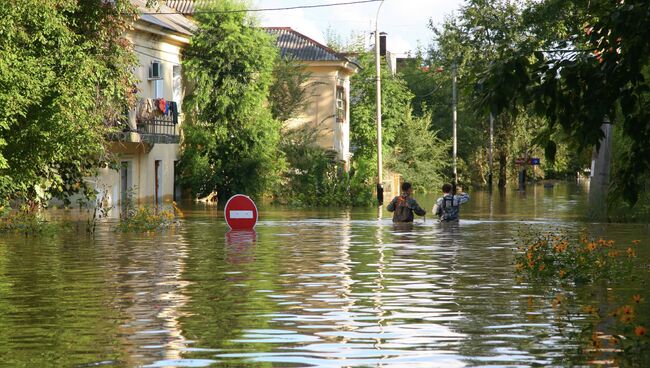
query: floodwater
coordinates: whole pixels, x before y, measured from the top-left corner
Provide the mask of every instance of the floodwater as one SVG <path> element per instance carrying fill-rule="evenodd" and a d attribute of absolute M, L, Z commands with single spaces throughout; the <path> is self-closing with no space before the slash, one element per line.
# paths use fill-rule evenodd
<path fill-rule="evenodd" d="M 378 221 L 378 210 L 299 210 L 269 207 L 260 209 L 260 220 L 255 232 L 229 233 L 220 210 L 188 205 L 181 229 L 154 234 L 124 234 L 113 231 L 114 222 L 102 223 L 94 237 L 73 229 L 53 235 L 36 236 L 2 235 L 0 242 L 0 367 L 369 367 L 560 366 L 575 365 L 596 366 L 602 357 L 584 352 L 589 342 L 580 332 L 589 322 L 579 312 L 566 319 L 550 304 L 558 291 L 544 285 L 530 285 L 516 279 L 513 262 L 516 234 L 523 229 L 565 228 L 573 232 L 585 230 L 623 244 L 639 239 L 640 281 L 602 292 L 597 286 L 584 285 L 569 292 L 578 304 L 641 293 L 646 300 L 637 314 L 649 315 L 650 229 L 647 224 L 603 224 L 583 222 L 588 200 L 584 188 L 562 184 L 553 188 L 533 187 L 526 193 L 476 193 L 463 209 L 460 224 L 448 226 L 419 218 L 412 227 L 394 226 L 385 210 Z M 430 210 L 434 198 L 414 195 Z"/>

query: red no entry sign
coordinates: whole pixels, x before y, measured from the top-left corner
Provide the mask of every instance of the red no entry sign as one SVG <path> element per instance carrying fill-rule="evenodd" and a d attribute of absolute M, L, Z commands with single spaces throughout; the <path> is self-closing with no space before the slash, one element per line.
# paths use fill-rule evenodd
<path fill-rule="evenodd" d="M 227 202 L 224 210 L 226 222 L 232 230 L 246 230 L 253 229 L 256 224 L 258 216 L 257 208 L 255 204 L 248 196 L 238 194 L 231 197 Z"/>

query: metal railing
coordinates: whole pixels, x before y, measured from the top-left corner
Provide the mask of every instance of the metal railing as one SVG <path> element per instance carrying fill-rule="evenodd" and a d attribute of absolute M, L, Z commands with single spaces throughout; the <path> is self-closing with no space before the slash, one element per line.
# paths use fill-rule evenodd
<path fill-rule="evenodd" d="M 179 139 L 179 135 L 178 116 L 174 117 L 173 115 L 166 116 L 158 116 L 138 121 L 136 132 L 140 134 L 143 141 L 149 143 L 178 143 Z"/>

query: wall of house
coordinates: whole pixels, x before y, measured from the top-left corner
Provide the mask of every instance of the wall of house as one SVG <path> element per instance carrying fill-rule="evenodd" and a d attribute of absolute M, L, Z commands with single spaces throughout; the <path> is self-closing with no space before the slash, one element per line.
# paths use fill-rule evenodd
<path fill-rule="evenodd" d="M 135 70 L 134 74 L 140 81 L 137 86 L 138 90 L 138 96 L 144 98 L 152 98 L 161 97 L 171 101 L 176 101 L 179 105 L 182 101 L 183 92 L 181 80 L 177 79 L 176 83 L 180 83 L 181 88 L 174 89 L 174 66 L 179 72 L 181 69 L 181 55 L 182 49 L 186 44 L 173 39 L 168 38 L 152 33 L 145 32 L 139 29 L 128 31 L 126 38 L 133 43 L 134 47 L 135 53 L 138 58 L 140 66 Z M 158 61 L 162 63 L 163 80 L 162 95 L 157 97 L 156 93 L 156 81 L 149 78 L 149 69 L 153 61 Z"/>
<path fill-rule="evenodd" d="M 109 206 L 120 205 L 126 192 L 130 191 L 133 199 L 142 205 L 152 205 L 156 203 L 156 161 L 160 161 L 159 182 L 162 203 L 170 203 L 174 196 L 175 185 L 174 178 L 174 164 L 179 158 L 179 143 L 161 143 L 151 144 L 142 142 L 137 133 L 129 133 L 130 138 L 125 142 L 112 142 L 108 148 L 109 152 L 113 154 L 118 164 L 127 163 L 127 189 L 124 188 L 123 173 L 120 168 L 101 168 L 96 181 L 96 188 L 100 193 L 100 197 L 105 195 Z M 179 41 L 179 37 L 172 38 L 159 35 L 161 31 L 158 27 L 151 28 L 152 32 L 145 32 L 146 25 L 138 23 L 136 28 L 128 32 L 126 38 L 132 42 L 139 61 L 139 67 L 133 72 L 140 81 L 137 85 L 137 98 L 163 98 L 168 101 L 176 101 L 181 112 L 183 95 L 182 80 L 180 74 L 180 55 L 182 48 L 186 43 Z M 158 82 L 149 78 L 149 68 L 154 60 L 162 63 L 162 79 Z M 182 112 L 179 116 L 179 126 L 182 125 Z M 162 83 L 162 88 L 156 89 L 156 83 Z"/>
<path fill-rule="evenodd" d="M 307 66 L 306 70 L 311 74 L 307 84 L 310 85 L 308 101 L 301 114 L 295 118 L 288 121 L 285 126 L 293 129 L 304 127 L 318 131 L 316 143 L 320 147 L 336 151 L 338 160 L 349 162 L 349 142 L 350 122 L 349 107 L 350 75 L 343 72 L 342 68 L 338 66 Z M 344 86 L 347 104 L 344 122 L 337 122 L 336 115 L 337 111 L 336 98 L 337 85 Z"/>
<path fill-rule="evenodd" d="M 179 157 L 178 144 L 164 145 L 160 144 L 154 145 L 148 153 L 144 145 L 136 143 L 121 143 L 115 142 L 110 149 L 117 157 L 118 167 L 126 162 L 128 183 L 127 187 L 135 201 L 142 205 L 156 205 L 155 179 L 156 175 L 156 161 L 160 161 L 160 171 L 159 181 L 162 204 L 171 203 L 174 197 L 174 175 L 175 163 Z M 111 206 L 121 205 L 123 199 L 126 194 L 122 184 L 122 173 L 121 168 L 101 168 L 97 180 L 97 188 L 101 196 L 106 195 L 107 203 Z"/>

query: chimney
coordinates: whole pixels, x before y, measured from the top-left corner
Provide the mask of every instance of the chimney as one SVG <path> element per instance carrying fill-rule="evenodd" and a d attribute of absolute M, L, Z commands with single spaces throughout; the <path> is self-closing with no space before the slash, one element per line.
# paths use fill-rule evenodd
<path fill-rule="evenodd" d="M 380 32 L 380 54 L 381 56 L 385 56 L 386 54 L 386 47 L 387 33 L 385 32 Z"/>

